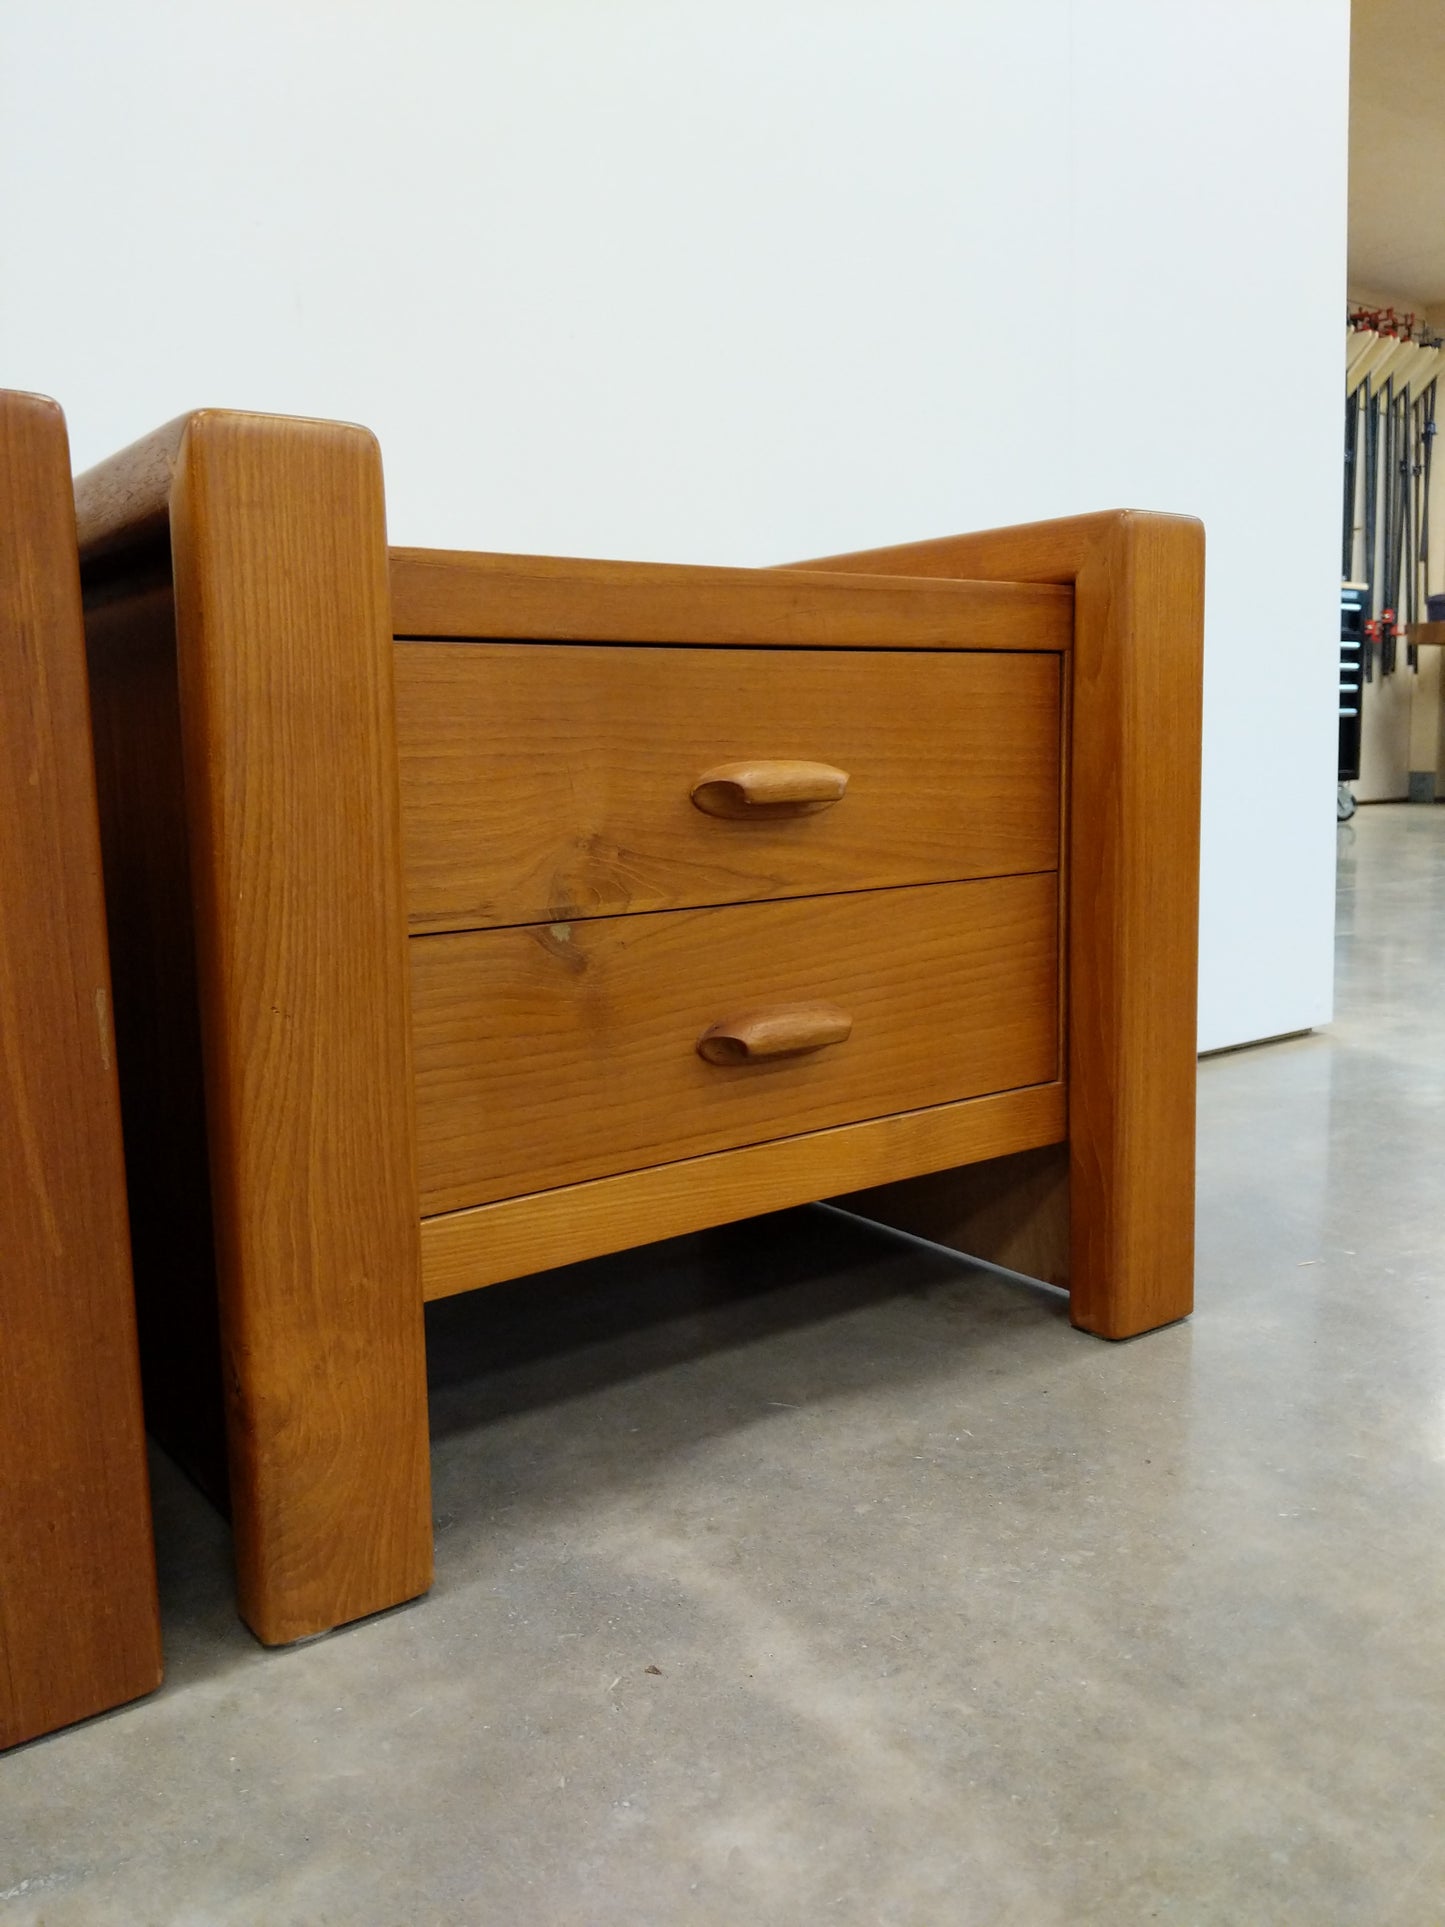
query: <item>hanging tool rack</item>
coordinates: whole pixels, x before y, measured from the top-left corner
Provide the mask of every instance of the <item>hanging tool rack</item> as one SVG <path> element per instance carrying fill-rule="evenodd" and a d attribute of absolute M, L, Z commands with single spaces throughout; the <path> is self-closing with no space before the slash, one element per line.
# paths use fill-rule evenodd
<path fill-rule="evenodd" d="M 1445 369 L 1445 339 L 1414 314 L 1353 306 L 1347 315 L 1342 564 L 1342 580 L 1362 584 L 1365 594 L 1361 666 L 1365 683 L 1396 670 L 1399 640 L 1407 625 L 1425 618 L 1430 575 L 1429 510 L 1438 375 Z M 1418 649 L 1407 643 L 1407 666 L 1418 668 Z"/>

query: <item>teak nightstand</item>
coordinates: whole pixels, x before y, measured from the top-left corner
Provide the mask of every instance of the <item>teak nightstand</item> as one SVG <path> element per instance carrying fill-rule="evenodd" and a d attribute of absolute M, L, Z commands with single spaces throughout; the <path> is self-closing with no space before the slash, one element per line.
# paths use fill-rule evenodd
<path fill-rule="evenodd" d="M 138 1273 L 180 1355 L 204 1356 L 210 1296 L 196 1287 L 214 1243 L 241 1608 L 262 1640 L 289 1641 L 419 1594 L 432 1576 L 422 1301 L 675 1233 L 823 1197 L 1068 1285 L 1076 1324 L 1118 1338 L 1185 1316 L 1191 1304 L 1202 531 L 1186 518 L 1114 513 L 768 572 L 387 549 L 379 451 L 366 431 L 336 424 L 202 411 L 114 458 L 78 484 Z M 153 1368 L 152 1409 L 196 1464 L 213 1458 L 197 1371 Z"/>

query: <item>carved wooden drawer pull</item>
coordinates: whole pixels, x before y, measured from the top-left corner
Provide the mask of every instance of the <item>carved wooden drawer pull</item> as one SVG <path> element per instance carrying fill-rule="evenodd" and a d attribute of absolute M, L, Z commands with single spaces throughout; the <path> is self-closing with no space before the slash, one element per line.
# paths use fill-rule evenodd
<path fill-rule="evenodd" d="M 822 763 L 781 759 L 727 763 L 706 772 L 692 788 L 691 799 L 697 808 L 713 816 L 735 818 L 755 818 L 811 814 L 834 805 L 843 797 L 849 780 L 846 772 Z"/>
<path fill-rule="evenodd" d="M 777 1006 L 752 1012 L 711 1026 L 698 1041 L 697 1051 L 706 1061 L 721 1065 L 737 1065 L 770 1059 L 804 1054 L 846 1041 L 852 1030 L 852 1017 L 836 1005 L 821 1002 Z"/>

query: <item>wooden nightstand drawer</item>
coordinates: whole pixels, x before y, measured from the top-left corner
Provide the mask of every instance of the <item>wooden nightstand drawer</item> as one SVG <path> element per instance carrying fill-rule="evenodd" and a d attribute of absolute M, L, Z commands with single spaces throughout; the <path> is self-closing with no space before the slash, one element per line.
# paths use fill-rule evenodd
<path fill-rule="evenodd" d="M 416 938 L 410 942 L 422 1211 L 435 1213 L 697 1154 L 1054 1079 L 1058 1074 L 1057 876 L 1046 873 L 957 884 Z M 699 1039 L 721 1022 L 731 1033 L 709 1048 L 724 1059 L 741 1055 L 751 1018 L 757 1059 L 714 1063 L 698 1053 Z M 802 1055 L 765 1055 L 789 1042 L 817 1043 Z"/>
<path fill-rule="evenodd" d="M 1060 659 L 1055 653 L 803 650 L 404 642 L 394 652 L 409 924 L 414 931 L 480 928 L 1026 872 L 1057 865 L 1060 783 Z M 847 777 L 842 798 L 830 802 L 827 775 L 814 802 L 767 801 L 780 761 L 800 759 Z M 748 803 L 737 780 L 717 784 L 694 802 L 693 791 L 712 771 L 752 764 L 758 800 Z"/>

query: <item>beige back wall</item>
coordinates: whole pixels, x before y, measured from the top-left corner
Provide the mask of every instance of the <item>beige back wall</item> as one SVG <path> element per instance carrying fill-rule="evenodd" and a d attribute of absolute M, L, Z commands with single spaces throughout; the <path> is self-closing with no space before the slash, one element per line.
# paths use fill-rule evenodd
<path fill-rule="evenodd" d="M 1376 290 L 1396 290 L 1406 306 L 1445 308 L 1445 57 L 1445 4 L 1440 0 L 1353 0 L 1351 23 L 1349 261 L 1350 283 Z"/>

